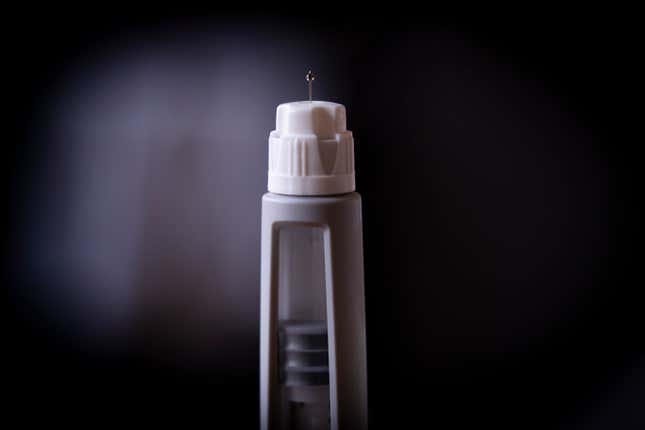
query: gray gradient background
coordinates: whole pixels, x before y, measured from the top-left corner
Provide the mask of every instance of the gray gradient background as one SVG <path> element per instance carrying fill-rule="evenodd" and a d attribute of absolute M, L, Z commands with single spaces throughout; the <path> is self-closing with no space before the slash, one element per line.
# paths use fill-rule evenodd
<path fill-rule="evenodd" d="M 314 97 L 347 105 L 349 127 L 355 134 L 358 190 L 364 197 L 366 281 L 371 422 L 374 428 L 414 428 L 421 419 L 429 426 L 489 425 L 528 428 L 630 428 L 643 422 L 642 338 L 633 335 L 635 316 L 618 292 L 624 282 L 609 273 L 609 262 L 618 252 L 617 225 L 609 213 L 623 214 L 624 202 L 610 181 L 622 161 L 607 140 L 609 121 L 600 105 L 609 102 L 603 86 L 588 84 L 607 71 L 599 66 L 616 52 L 597 43 L 591 28 L 554 24 L 555 34 L 514 26 L 496 31 L 474 25 L 447 26 L 406 18 L 339 22 L 334 26 L 294 19 L 220 18 L 98 21 L 99 26 L 39 27 L 53 39 L 22 43 L 45 46 L 53 52 L 34 61 L 23 82 L 31 86 L 17 111 L 18 138 L 11 171 L 11 252 L 8 282 L 12 383 L 16 407 L 60 411 L 68 404 L 94 418 L 134 416 L 143 420 L 198 419 L 253 429 L 257 419 L 260 197 L 266 190 L 267 141 L 278 103 L 303 99 L 306 93 L 303 77 L 308 67 L 318 72 Z"/>

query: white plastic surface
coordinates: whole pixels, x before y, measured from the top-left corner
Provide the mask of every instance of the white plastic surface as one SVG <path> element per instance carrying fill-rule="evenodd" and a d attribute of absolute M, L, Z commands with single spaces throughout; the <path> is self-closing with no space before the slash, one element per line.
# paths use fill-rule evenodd
<path fill-rule="evenodd" d="M 297 429 L 305 421 L 311 424 L 309 428 L 322 428 L 319 418 L 328 408 L 330 430 L 367 430 L 367 379 L 361 205 L 361 198 L 356 192 L 337 196 L 312 197 L 290 196 L 268 193 L 262 199 L 261 303 L 260 316 L 260 421 L 262 430 Z M 327 347 L 328 387 L 319 385 L 308 375 L 292 375 L 293 379 L 280 381 L 280 366 L 291 360 L 298 366 L 319 366 L 325 364 L 311 361 L 320 358 L 314 356 L 316 349 Z M 306 243 L 302 241 L 302 227 L 307 227 L 316 232 Z M 287 337 L 284 347 L 286 362 L 280 358 L 280 333 Z M 323 320 L 326 321 L 327 342 L 325 347 L 321 346 L 318 336 L 326 331 Z M 305 351 L 309 356 L 291 355 L 291 351 Z M 284 407 L 294 402 L 300 404 L 297 410 Z M 325 303 L 320 302 L 323 287 Z M 300 369 L 319 373 L 319 369 Z M 324 281 L 324 285 L 307 285 Z"/>
<path fill-rule="evenodd" d="M 344 105 L 321 101 L 302 101 L 278 105 L 276 119 L 276 129 L 269 134 L 269 159 L 268 190 L 273 193 L 292 195 L 330 195 L 347 193 L 355 191 L 353 138 L 351 131 L 346 130 L 346 113 Z"/>

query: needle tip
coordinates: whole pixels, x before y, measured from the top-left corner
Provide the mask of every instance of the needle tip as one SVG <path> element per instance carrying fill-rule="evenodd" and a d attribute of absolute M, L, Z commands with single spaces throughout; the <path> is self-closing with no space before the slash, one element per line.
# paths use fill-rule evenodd
<path fill-rule="evenodd" d="M 310 69 L 305 76 L 305 80 L 307 81 L 308 85 L 309 100 L 311 103 L 312 99 L 312 83 L 315 79 L 316 77 L 313 72 Z"/>

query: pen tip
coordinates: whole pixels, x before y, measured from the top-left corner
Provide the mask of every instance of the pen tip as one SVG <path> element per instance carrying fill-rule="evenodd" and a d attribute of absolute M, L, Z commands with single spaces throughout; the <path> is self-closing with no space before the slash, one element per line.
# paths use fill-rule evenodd
<path fill-rule="evenodd" d="M 316 78 L 314 74 L 310 69 L 305 76 L 305 80 L 307 81 L 308 85 L 309 100 L 311 103 L 312 99 L 312 83 L 315 79 Z"/>

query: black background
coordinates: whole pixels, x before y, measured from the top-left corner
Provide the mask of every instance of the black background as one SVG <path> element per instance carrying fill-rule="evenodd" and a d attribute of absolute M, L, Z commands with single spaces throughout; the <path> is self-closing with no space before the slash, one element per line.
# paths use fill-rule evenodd
<path fill-rule="evenodd" d="M 629 65 L 636 33 L 626 19 L 602 11 L 486 10 L 443 19 L 433 12 L 337 15 L 304 12 L 301 16 L 223 13 L 181 15 L 146 11 L 103 10 L 85 13 L 61 9 L 6 16 L 7 68 L 11 135 L 4 143 L 9 202 L 9 264 L 4 348 L 6 409 L 21 420 L 84 424 L 172 422 L 186 428 L 198 422 L 217 428 L 255 428 L 258 417 L 257 349 L 231 367 L 161 365 L 128 351 L 88 347 L 63 334 L 55 317 L 40 318 L 38 300 L 30 296 L 23 254 L 13 253 L 31 227 L 22 218 L 28 185 L 46 158 L 47 149 L 33 143 L 33 121 L 55 84 L 75 59 L 93 50 L 144 33 L 156 35 L 179 25 L 200 27 L 242 22 L 276 28 L 335 47 L 332 58 L 343 72 L 336 91 L 326 90 L 348 106 L 349 126 L 355 133 L 358 189 L 364 200 L 365 255 L 370 417 L 372 428 L 452 428 L 482 426 L 518 428 L 641 428 L 644 424 L 645 379 L 642 336 L 636 303 L 628 294 L 628 274 L 636 259 L 623 253 L 628 191 L 623 182 L 631 172 L 627 154 L 633 139 L 625 133 L 633 74 Z"/>

